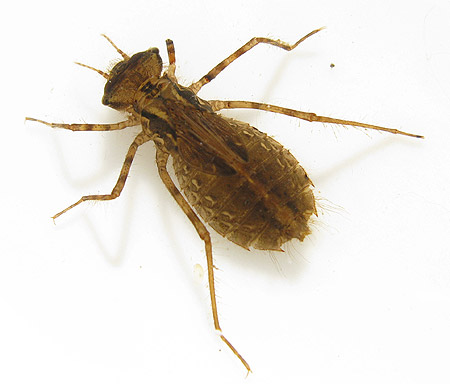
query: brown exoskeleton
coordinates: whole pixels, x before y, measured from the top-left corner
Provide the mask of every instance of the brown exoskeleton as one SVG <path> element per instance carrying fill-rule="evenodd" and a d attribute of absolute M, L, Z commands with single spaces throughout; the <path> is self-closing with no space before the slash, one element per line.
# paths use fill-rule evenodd
<path fill-rule="evenodd" d="M 357 122 L 326 117 L 267 104 L 245 101 L 202 100 L 197 95 L 198 91 L 241 55 L 260 43 L 270 44 L 288 51 L 293 49 L 306 39 L 322 29 L 316 29 L 292 45 L 266 38 L 254 38 L 220 63 L 198 81 L 186 87 L 179 84 L 175 76 L 175 52 L 172 40 L 166 40 L 169 62 L 168 69 L 162 74 L 162 61 L 157 48 L 151 48 L 130 57 L 119 49 L 108 37 L 104 36 L 114 47 L 123 58 L 108 74 L 86 65 L 79 64 L 94 70 L 107 79 L 104 91 L 103 104 L 128 114 L 127 120 L 113 124 L 69 124 L 49 123 L 33 118 L 27 118 L 50 126 L 78 131 L 106 131 L 141 125 L 142 129 L 129 148 L 117 182 L 110 194 L 84 196 L 75 203 L 53 216 L 54 219 L 83 202 L 89 200 L 112 200 L 119 196 L 125 184 L 131 164 L 139 146 L 148 141 L 153 141 L 156 147 L 156 160 L 159 174 L 163 182 L 180 207 L 190 220 L 205 244 L 208 272 L 208 280 L 214 325 L 223 340 L 250 372 L 250 366 L 222 333 L 219 323 L 214 284 L 214 269 L 210 234 L 199 216 L 222 236 L 247 249 L 278 250 L 286 242 L 294 238 L 301 240 L 310 233 L 308 223 L 312 214 L 316 214 L 315 200 L 310 179 L 294 157 L 279 143 L 248 124 L 221 116 L 215 112 L 222 109 L 243 108 L 259 109 L 287 115 L 313 122 L 333 123 L 366 128 L 419 138 L 423 137 L 397 130 Z M 179 191 L 169 175 L 166 164 L 170 155 L 173 159 L 173 165 L 184 196 Z"/>

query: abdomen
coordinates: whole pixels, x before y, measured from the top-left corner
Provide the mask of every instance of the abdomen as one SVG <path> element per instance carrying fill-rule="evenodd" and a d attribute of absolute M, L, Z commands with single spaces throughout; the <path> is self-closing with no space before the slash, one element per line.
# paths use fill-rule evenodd
<path fill-rule="evenodd" d="M 234 129 L 239 135 L 247 151 L 249 159 L 247 168 L 251 178 L 266 186 L 269 196 L 277 197 L 278 205 L 270 209 L 266 207 L 264 200 L 251 189 L 247 180 L 239 174 L 228 176 L 208 174 L 196 169 L 186 162 L 177 153 L 173 154 L 173 166 L 181 188 L 187 199 L 202 219 L 224 237 L 245 248 L 253 247 L 258 249 L 279 250 L 281 245 L 293 238 L 301 240 L 310 233 L 308 222 L 311 215 L 316 213 L 314 196 L 311 188 L 312 184 L 305 172 L 293 155 L 275 140 L 247 124 L 227 118 L 230 124 L 230 129 Z M 283 205 L 292 211 L 290 222 L 281 222 L 277 219 L 274 210 Z"/>

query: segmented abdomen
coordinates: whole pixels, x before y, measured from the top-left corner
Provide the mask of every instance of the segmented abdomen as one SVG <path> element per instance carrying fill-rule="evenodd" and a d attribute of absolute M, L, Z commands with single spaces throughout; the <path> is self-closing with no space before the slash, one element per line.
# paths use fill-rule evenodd
<path fill-rule="evenodd" d="M 173 166 L 181 188 L 189 202 L 203 219 L 220 234 L 244 248 L 253 247 L 259 249 L 279 250 L 282 244 L 293 238 L 301 240 L 310 233 L 308 222 L 311 215 L 316 212 L 314 195 L 311 188 L 312 184 L 305 172 L 293 155 L 275 140 L 247 124 L 228 118 L 230 129 L 234 129 L 239 135 L 248 153 L 249 158 L 248 167 L 250 177 L 266 187 L 270 197 L 275 195 L 279 203 L 277 207 L 284 206 L 292 211 L 294 219 L 289 222 L 281 222 L 275 218 L 274 208 L 267 208 L 263 199 L 250 188 L 249 183 L 244 177 L 238 174 L 227 176 L 208 174 L 194 168 L 177 154 L 173 154 Z"/>

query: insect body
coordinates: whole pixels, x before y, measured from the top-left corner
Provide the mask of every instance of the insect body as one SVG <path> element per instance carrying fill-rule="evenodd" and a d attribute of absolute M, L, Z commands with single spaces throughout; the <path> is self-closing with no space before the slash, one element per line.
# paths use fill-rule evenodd
<path fill-rule="evenodd" d="M 312 184 L 304 170 L 293 156 L 276 141 L 249 125 L 217 114 L 218 110 L 236 108 L 253 108 L 284 114 L 306 120 L 357 126 L 420 138 L 421 136 L 387 128 L 351 121 L 325 117 L 272 105 L 246 101 L 204 101 L 197 96 L 198 91 L 237 58 L 259 43 L 271 44 L 286 50 L 291 50 L 321 29 L 316 29 L 292 45 L 265 38 L 254 38 L 220 63 L 198 81 L 186 87 L 179 84 L 175 76 L 175 52 L 172 40 L 166 40 L 169 59 L 169 68 L 162 74 L 162 61 L 157 48 L 151 48 L 130 57 L 115 46 L 109 38 L 104 36 L 124 58 L 108 74 L 80 63 L 84 67 L 92 69 L 107 79 L 102 104 L 128 114 L 127 120 L 113 124 L 69 124 L 49 123 L 33 118 L 27 118 L 50 126 L 79 131 L 100 131 L 117 130 L 141 124 L 142 129 L 130 146 L 117 182 L 110 194 L 84 196 L 78 201 L 55 215 L 54 219 L 86 200 L 112 200 L 119 196 L 125 184 L 130 167 L 138 147 L 148 141 L 154 141 L 156 148 L 156 160 L 159 174 L 166 187 L 195 227 L 205 246 L 208 270 L 208 278 L 214 325 L 220 336 L 250 372 L 250 366 L 221 332 L 215 296 L 212 245 L 209 233 L 199 216 L 219 233 L 235 243 L 247 249 L 251 247 L 266 250 L 281 250 L 281 245 L 294 238 L 301 240 L 309 233 L 308 220 L 316 212 Z M 184 196 L 179 191 L 167 171 L 167 163 L 170 156 Z"/>
<path fill-rule="evenodd" d="M 207 172 L 188 161 L 181 154 L 174 156 L 174 166 L 176 175 L 188 201 L 202 218 L 221 235 L 247 249 L 250 247 L 267 250 L 281 250 L 280 245 L 293 238 L 303 239 L 309 233 L 308 222 L 311 214 L 315 213 L 315 203 L 310 180 L 295 158 L 275 140 L 246 124 L 227 118 L 228 129 L 238 138 L 246 160 L 245 167 L 248 177 L 226 168 L 219 172 Z M 255 188 L 252 183 L 259 186 Z"/>

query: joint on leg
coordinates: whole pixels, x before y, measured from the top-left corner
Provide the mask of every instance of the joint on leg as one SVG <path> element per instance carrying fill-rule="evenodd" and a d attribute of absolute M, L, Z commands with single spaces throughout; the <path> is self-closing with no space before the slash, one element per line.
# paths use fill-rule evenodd
<path fill-rule="evenodd" d="M 171 39 L 167 39 L 166 42 L 167 49 L 169 61 L 169 66 L 166 72 L 167 76 L 173 81 L 176 81 L 175 72 L 176 67 L 175 62 L 176 61 L 175 56 L 175 50 L 173 41 Z"/>

